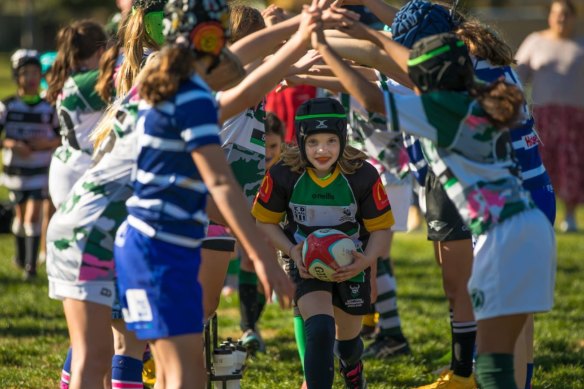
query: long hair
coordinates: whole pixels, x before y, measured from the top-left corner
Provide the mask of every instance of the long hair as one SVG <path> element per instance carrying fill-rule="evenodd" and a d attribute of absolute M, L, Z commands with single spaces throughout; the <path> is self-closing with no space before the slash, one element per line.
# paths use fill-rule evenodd
<path fill-rule="evenodd" d="M 80 70 L 80 62 L 91 57 L 100 49 L 106 47 L 107 37 L 101 25 L 91 20 L 82 20 L 73 23 L 61 29 L 57 36 L 57 55 L 55 61 L 47 75 L 47 80 L 49 84 L 46 97 L 48 101 L 54 104 L 68 77 L 75 71 Z"/>
<path fill-rule="evenodd" d="M 237 4 L 229 7 L 230 9 L 230 25 L 231 35 L 228 42 L 232 44 L 242 38 L 250 34 L 260 30 L 266 27 L 264 20 L 261 14 L 257 9 L 244 5 Z"/>
<path fill-rule="evenodd" d="M 341 170 L 345 174 L 352 174 L 362 166 L 367 157 L 363 152 L 349 145 L 347 145 L 344 150 L 343 154 L 337 162 Z M 291 170 L 296 173 L 300 173 L 306 170 L 307 164 L 302 158 L 298 145 L 286 145 L 282 154 L 281 159 L 286 166 L 290 167 Z"/>
<path fill-rule="evenodd" d="M 95 89 L 99 96 L 106 102 L 111 102 L 115 95 L 115 88 L 114 75 L 118 59 L 124 45 L 123 38 L 127 20 L 130 14 L 126 13 L 120 23 L 116 34 L 111 39 L 109 47 L 100 60 L 99 67 L 99 77 Z"/>
<path fill-rule="evenodd" d="M 160 46 L 148 35 L 144 23 L 145 10 L 137 7 L 128 18 L 126 23 L 123 27 L 123 33 L 120 37 L 124 45 L 124 61 L 117 76 L 117 85 L 116 92 L 117 96 L 122 96 L 126 95 L 133 85 L 136 77 L 140 71 L 143 64 L 145 49 L 159 50 Z"/>
<path fill-rule="evenodd" d="M 493 28 L 483 23 L 476 19 L 467 17 L 462 21 L 454 32 L 467 46 L 471 55 L 484 59 L 493 65 L 498 66 L 509 66 L 515 63 L 512 49 L 500 36 Z"/>
<path fill-rule="evenodd" d="M 95 153 L 97 153 L 101 144 L 107 139 L 113 129 L 115 115 L 120 105 L 124 103 L 125 98 L 116 100 L 114 103 L 109 105 L 96 126 L 89 136 L 94 146 Z M 135 81 L 136 85 L 140 85 L 146 74 L 160 65 L 158 53 L 154 53 L 149 56 L 145 65 L 138 75 Z"/>
<path fill-rule="evenodd" d="M 501 79 L 489 84 L 475 83 L 469 88 L 469 94 L 476 99 L 486 114 L 490 122 L 496 127 L 500 129 L 514 127 L 520 119 L 524 102 L 524 96 L 521 90 L 516 86 L 508 83 Z"/>
<path fill-rule="evenodd" d="M 166 47 L 159 52 L 159 66 L 155 67 L 149 67 L 144 76 L 144 80 L 140 85 L 139 92 L 141 97 L 149 103 L 153 105 L 165 100 L 176 94 L 180 84 L 191 76 L 194 72 L 195 57 L 191 49 L 184 47 Z"/>

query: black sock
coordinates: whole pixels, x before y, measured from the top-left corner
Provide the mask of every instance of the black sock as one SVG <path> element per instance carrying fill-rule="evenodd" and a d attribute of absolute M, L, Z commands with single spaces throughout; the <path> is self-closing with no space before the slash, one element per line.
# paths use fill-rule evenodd
<path fill-rule="evenodd" d="M 454 321 L 452 324 L 453 346 L 453 371 L 455 375 L 463 377 L 470 377 L 473 369 L 473 358 L 476 335 L 476 321 L 466 322 L 458 322 Z"/>
<path fill-rule="evenodd" d="M 256 314 L 255 323 L 257 323 L 258 322 L 265 307 L 266 303 L 266 298 L 264 294 L 258 291 L 257 296 L 257 310 Z"/>
<path fill-rule="evenodd" d="M 26 250 L 25 237 L 23 236 L 16 236 L 15 234 L 15 261 L 17 265 L 21 268 L 25 267 Z"/>
<path fill-rule="evenodd" d="M 360 336 L 357 336 L 356 338 L 348 340 L 335 340 L 334 352 L 341 362 L 342 366 L 349 369 L 355 366 L 361 359 L 363 351 L 363 342 Z"/>
<path fill-rule="evenodd" d="M 305 376 L 308 389 L 313 389 L 332 388 L 334 377 L 334 358 L 333 353 L 335 342 L 335 322 L 333 317 L 328 315 L 320 314 L 308 318 L 304 323 L 306 338 L 305 363 Z"/>
<path fill-rule="evenodd" d="M 239 289 L 240 311 L 241 318 L 240 327 L 242 331 L 250 330 L 255 330 L 255 325 L 259 316 L 258 311 L 258 301 L 257 280 L 257 276 L 252 272 L 247 272 L 243 270 L 240 270 L 238 291 Z"/>
<path fill-rule="evenodd" d="M 36 274 L 36 269 L 38 258 L 40 242 L 40 236 L 25 236 L 25 269 L 27 273 L 32 274 Z"/>

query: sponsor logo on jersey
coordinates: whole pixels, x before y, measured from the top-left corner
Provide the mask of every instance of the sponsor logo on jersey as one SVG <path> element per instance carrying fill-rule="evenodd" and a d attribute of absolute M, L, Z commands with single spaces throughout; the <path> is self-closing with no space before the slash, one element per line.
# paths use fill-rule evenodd
<path fill-rule="evenodd" d="M 372 192 L 375 204 L 378 211 L 383 210 L 389 206 L 389 200 L 387 194 L 383 185 L 380 177 L 379 177 L 373 187 L 373 191 Z"/>
<path fill-rule="evenodd" d="M 538 136 L 534 134 L 531 134 L 524 136 L 523 139 L 525 143 L 525 148 L 528 149 L 538 146 L 539 142 Z"/>
<path fill-rule="evenodd" d="M 332 193 L 328 192 L 326 193 L 316 193 L 312 194 L 312 198 L 314 199 L 325 200 L 334 200 L 335 198 L 335 197 Z"/>
<path fill-rule="evenodd" d="M 306 208 L 305 206 L 297 205 L 293 205 L 293 212 L 294 220 L 299 223 L 304 223 L 306 220 Z"/>
<path fill-rule="evenodd" d="M 268 172 L 265 176 L 262 182 L 260 189 L 258 193 L 258 196 L 261 201 L 265 203 L 269 202 L 273 188 L 273 181 L 269 172 Z"/>
<path fill-rule="evenodd" d="M 265 147 L 265 132 L 259 129 L 254 128 L 251 135 L 250 140 L 251 143 L 263 147 Z"/>
<path fill-rule="evenodd" d="M 349 208 L 344 208 L 342 211 L 343 215 L 339 220 L 341 223 L 349 221 L 349 222 L 354 221 L 354 218 Z"/>

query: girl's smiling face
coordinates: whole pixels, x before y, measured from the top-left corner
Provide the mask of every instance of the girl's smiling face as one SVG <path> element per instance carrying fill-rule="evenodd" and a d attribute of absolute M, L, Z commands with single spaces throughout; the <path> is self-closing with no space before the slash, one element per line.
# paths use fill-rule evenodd
<path fill-rule="evenodd" d="M 340 149 L 340 140 L 337 135 L 329 133 L 318 133 L 307 136 L 305 143 L 305 149 L 308 161 L 313 165 L 317 176 L 323 177 L 330 173 L 335 163 L 339 159 Z"/>

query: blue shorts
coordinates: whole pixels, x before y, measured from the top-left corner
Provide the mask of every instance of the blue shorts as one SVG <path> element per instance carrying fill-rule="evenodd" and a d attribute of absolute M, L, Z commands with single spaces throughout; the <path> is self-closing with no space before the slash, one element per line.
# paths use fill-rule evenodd
<path fill-rule="evenodd" d="M 114 255 L 118 282 L 119 298 L 127 328 L 135 332 L 138 338 L 144 340 L 156 339 L 188 334 L 203 333 L 203 309 L 202 290 L 198 280 L 198 276 L 201 259 L 200 248 L 187 248 L 148 237 L 125 223 L 119 229 L 117 234 Z"/>
<path fill-rule="evenodd" d="M 546 216 L 552 225 L 553 226 L 555 222 L 556 214 L 556 202 L 555 193 L 552 185 L 550 184 L 534 189 L 530 190 L 531 195 L 533 200 L 536 205 Z"/>

